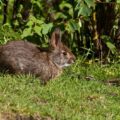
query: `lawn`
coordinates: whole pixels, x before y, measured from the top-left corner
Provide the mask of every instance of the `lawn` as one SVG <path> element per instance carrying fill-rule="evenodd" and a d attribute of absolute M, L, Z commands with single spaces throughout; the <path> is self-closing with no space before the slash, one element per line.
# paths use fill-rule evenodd
<path fill-rule="evenodd" d="M 120 64 L 116 63 L 113 64 L 101 65 L 95 63 L 93 64 L 83 63 L 79 60 L 73 65 L 65 69 L 63 74 L 58 78 L 52 80 L 45 86 L 41 85 L 39 80 L 33 76 L 27 75 L 28 76 L 23 75 L 17 76 L 5 75 L 1 74 L 0 77 L 0 119 L 7 120 L 23 120 L 29 118 L 29 120 L 58 120 L 120 120 L 120 86 L 119 88 L 120 80 Z"/>

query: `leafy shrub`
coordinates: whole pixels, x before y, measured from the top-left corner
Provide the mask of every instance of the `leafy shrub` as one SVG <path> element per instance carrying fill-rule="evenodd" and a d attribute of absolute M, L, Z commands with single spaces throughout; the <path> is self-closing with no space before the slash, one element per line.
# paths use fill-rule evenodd
<path fill-rule="evenodd" d="M 20 34 L 19 32 L 16 32 L 12 29 L 10 25 L 6 23 L 6 24 L 3 25 L 0 29 L 0 44 L 4 44 L 8 42 L 8 41 L 21 39 Z"/>
<path fill-rule="evenodd" d="M 55 0 L 46 0 L 48 1 L 40 0 L 29 0 L 29 2 L 31 2 L 30 8 L 29 5 L 27 6 L 30 11 L 29 18 L 25 21 L 22 20 L 22 14 L 26 9 L 23 8 L 26 7 L 22 4 L 19 8 L 16 21 L 12 21 L 13 23 L 8 23 L 10 24 L 14 24 L 15 28 L 15 29 L 18 33 L 22 33 L 20 38 L 29 40 L 43 45 L 46 46 L 48 42 L 49 36 L 53 30 L 55 28 L 59 26 L 63 33 L 63 39 L 66 44 L 72 49 L 74 53 L 78 55 L 81 54 L 85 54 L 86 58 L 98 57 L 101 58 L 109 57 L 112 54 L 116 54 L 115 49 L 117 49 L 116 41 L 114 39 L 116 35 L 116 33 L 119 27 L 118 22 L 119 24 L 119 18 L 116 16 L 119 16 L 119 5 L 115 5 L 115 2 L 114 0 L 104 0 L 100 2 L 101 1 L 89 0 L 59 0 L 61 1 Z M 10 0 L 9 1 L 9 7 L 11 7 L 14 1 Z M 1 12 L 4 5 L 0 4 L 0 11 Z M 5 41 L 10 41 L 9 37 L 8 36 L 7 40 L 2 40 Z M 119 4 L 120 0 L 116 1 Z M 8 17 L 8 19 L 11 19 L 11 17 Z M 11 39 L 14 36 L 10 36 Z M 11 20 L 7 20 L 7 21 L 11 21 Z M 3 39 L 5 39 L 4 36 Z M 115 28 L 116 25 L 116 30 Z"/>

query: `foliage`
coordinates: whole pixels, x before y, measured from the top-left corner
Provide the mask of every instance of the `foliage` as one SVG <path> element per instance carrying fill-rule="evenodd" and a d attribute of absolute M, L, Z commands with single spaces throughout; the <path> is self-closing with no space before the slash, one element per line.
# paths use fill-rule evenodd
<path fill-rule="evenodd" d="M 109 36 L 103 35 L 102 37 L 101 35 L 101 40 L 102 38 L 103 42 L 105 42 L 105 43 L 109 49 L 112 53 L 113 55 L 116 51 L 116 48 L 114 44 L 111 42 L 111 38 Z"/>
<path fill-rule="evenodd" d="M 46 24 L 43 20 L 39 20 L 33 16 L 30 16 L 29 20 L 26 25 L 26 27 L 23 31 L 21 37 L 24 38 L 28 36 L 34 36 L 32 35 L 36 34 L 41 37 L 43 36 L 41 35 L 47 35 L 49 31 L 50 31 L 53 26 L 53 24 L 51 23 Z"/>
<path fill-rule="evenodd" d="M 117 32 L 119 29 L 119 5 L 115 5 L 115 1 L 113 0 L 103 0 L 99 1 L 95 0 L 63 0 L 59 1 L 55 0 L 46 0 L 48 1 L 40 0 L 35 0 L 27 1 L 28 3 L 31 2 L 31 4 L 27 6 L 27 10 L 22 2 L 16 11 L 18 11 L 17 15 L 12 14 L 15 10 L 12 8 L 13 4 L 13 0 L 9 0 L 9 8 L 10 12 L 6 13 L 8 14 L 7 23 L 8 24 L 14 28 L 10 30 L 12 31 L 14 30 L 20 33 L 21 37 L 20 38 L 29 40 L 33 42 L 36 42 L 40 44 L 46 45 L 48 42 L 50 35 L 54 28 L 58 27 L 62 30 L 63 34 L 64 42 L 68 44 L 68 46 L 72 49 L 74 53 L 78 55 L 81 54 L 87 54 L 90 49 L 90 51 L 88 57 L 90 58 L 95 57 L 99 57 L 102 52 L 103 57 L 102 58 L 108 57 L 112 54 L 116 55 L 115 49 L 118 49 L 118 46 L 116 46 L 116 36 Z M 0 19 L 3 19 L 2 9 L 5 5 L 4 6 L 4 2 L 1 2 L 0 9 Z M 23 18 L 25 11 L 26 11 L 27 16 L 29 15 L 28 19 Z M 15 21 L 12 17 L 12 16 L 17 16 Z M 117 0 L 116 3 L 119 3 L 119 0 Z M 106 46 L 105 48 L 103 47 Z"/>
<path fill-rule="evenodd" d="M 9 41 L 13 40 L 17 40 L 21 39 L 20 33 L 18 32 L 13 31 L 13 30 L 9 24 L 5 24 L 1 27 L 0 32 L 0 44 L 4 44 L 8 42 Z"/>

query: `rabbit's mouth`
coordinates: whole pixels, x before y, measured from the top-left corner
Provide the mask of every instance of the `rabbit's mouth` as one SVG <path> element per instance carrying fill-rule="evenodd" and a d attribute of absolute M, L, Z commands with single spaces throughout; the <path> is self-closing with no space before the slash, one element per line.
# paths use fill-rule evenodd
<path fill-rule="evenodd" d="M 72 60 L 70 60 L 66 63 L 60 65 L 61 68 L 67 67 L 74 63 L 74 60 L 70 59 Z"/>
<path fill-rule="evenodd" d="M 68 63 L 62 64 L 59 66 L 62 68 L 67 67 L 74 63 L 74 61 L 70 61 L 72 62 L 66 62 Z"/>

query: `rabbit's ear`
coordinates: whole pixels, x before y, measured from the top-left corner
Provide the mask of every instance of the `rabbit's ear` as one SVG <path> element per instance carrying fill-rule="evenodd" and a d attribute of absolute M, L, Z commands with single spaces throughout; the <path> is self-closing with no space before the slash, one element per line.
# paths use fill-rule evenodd
<path fill-rule="evenodd" d="M 61 42 L 61 33 L 60 29 L 56 28 L 58 29 L 54 29 L 56 30 L 52 33 L 52 36 L 50 42 L 51 46 L 54 48 L 59 47 L 59 46 Z"/>

